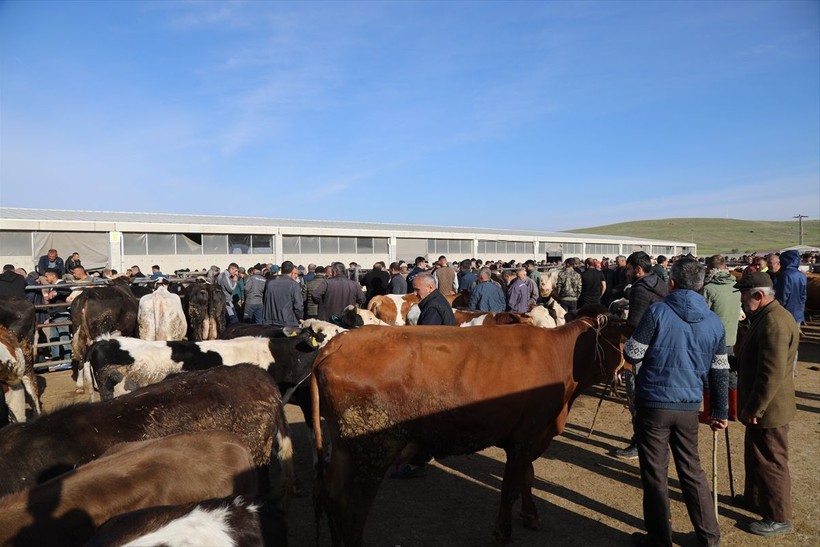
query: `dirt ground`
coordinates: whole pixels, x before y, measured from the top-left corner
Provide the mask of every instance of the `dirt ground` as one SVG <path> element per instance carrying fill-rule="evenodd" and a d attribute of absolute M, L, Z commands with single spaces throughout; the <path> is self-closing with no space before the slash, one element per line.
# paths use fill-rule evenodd
<path fill-rule="evenodd" d="M 629 545 L 630 533 L 643 530 L 640 480 L 637 460 L 624 461 L 614 458 L 610 452 L 627 444 L 630 433 L 629 414 L 617 399 L 605 398 L 592 436 L 587 435 L 597 406 L 599 392 L 594 390 L 577 400 L 564 433 L 556 438 L 544 455 L 534 462 L 536 477 L 534 491 L 542 525 L 540 530 L 528 530 L 515 521 L 513 531 L 513 545 L 521 547 Z M 369 546 L 434 547 L 493 546 L 492 532 L 499 501 L 504 455 L 500 449 L 492 448 L 471 455 L 448 458 L 430 463 L 426 477 L 403 481 L 386 478 L 370 514 L 364 540 Z M 820 426 L 820 329 L 814 329 L 801 345 L 796 380 L 798 413 L 790 427 L 790 446 L 795 532 L 773 541 L 744 532 L 755 516 L 731 505 L 725 435 L 718 436 L 718 486 L 722 546 L 816 546 L 820 544 Z M 300 410 L 289 405 L 287 413 L 293 429 L 298 471 L 305 495 L 291 501 L 288 516 L 290 546 L 315 546 L 315 526 L 310 493 L 312 488 L 311 451 Z M 692 546 L 696 545 L 673 465 L 670 470 L 670 493 L 675 545 Z M 44 388 L 42 399 L 47 411 L 79 400 L 67 371 L 43 374 Z M 743 426 L 735 422 L 729 427 L 735 491 L 743 492 Z M 701 464 L 710 480 L 712 473 L 712 433 L 705 425 L 700 436 Z M 325 520 L 321 529 L 321 545 L 331 544 Z"/>

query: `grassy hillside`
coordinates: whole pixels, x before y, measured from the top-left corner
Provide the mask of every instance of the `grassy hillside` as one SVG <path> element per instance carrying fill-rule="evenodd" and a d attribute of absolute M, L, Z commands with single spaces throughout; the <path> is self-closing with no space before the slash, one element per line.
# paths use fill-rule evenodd
<path fill-rule="evenodd" d="M 746 253 L 761 250 L 770 250 L 797 245 L 799 241 L 799 221 L 753 221 L 730 219 L 700 218 L 675 218 L 671 219 L 636 221 L 570 230 L 568 232 L 641 237 L 656 239 L 670 239 L 680 241 L 694 241 L 698 247 L 698 254 L 702 256 L 719 253 Z M 820 246 L 820 219 L 803 219 L 803 244 L 808 245 Z"/>

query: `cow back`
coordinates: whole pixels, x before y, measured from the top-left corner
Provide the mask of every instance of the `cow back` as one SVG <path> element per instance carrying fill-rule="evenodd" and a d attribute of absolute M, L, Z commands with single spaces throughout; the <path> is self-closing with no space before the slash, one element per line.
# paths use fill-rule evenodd
<path fill-rule="evenodd" d="M 146 507 L 197 502 L 208 499 L 240 495 L 252 500 L 257 492 L 255 465 L 243 441 L 230 433 L 221 431 L 191 433 L 116 445 L 98 459 L 26 491 L 10 495 L 0 500 L 0 544 L 21 543 L 36 545 L 56 544 L 67 545 L 82 545 L 90 538 L 96 528 L 113 516 Z"/>
<path fill-rule="evenodd" d="M 231 431 L 244 441 L 258 467 L 266 465 L 270 460 L 273 437 L 277 427 L 287 429 L 287 424 L 278 423 L 277 417 L 281 412 L 281 400 L 278 388 L 268 373 L 252 365 L 240 365 L 235 367 L 221 367 L 179 375 L 112 400 L 95 403 L 81 403 L 62 408 L 27 423 L 7 426 L 0 437 L 0 496 L 34 485 L 96 458 L 117 443 L 161 437 L 173 434 L 221 429 Z"/>

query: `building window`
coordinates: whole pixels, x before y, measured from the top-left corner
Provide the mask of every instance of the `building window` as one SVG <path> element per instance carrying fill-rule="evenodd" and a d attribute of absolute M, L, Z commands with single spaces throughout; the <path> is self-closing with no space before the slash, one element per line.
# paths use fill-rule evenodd
<path fill-rule="evenodd" d="M 0 232 L 0 255 L 5 256 L 32 256 L 32 234 L 28 231 L 10 231 L 8 232 Z"/>
<path fill-rule="evenodd" d="M 125 255 L 146 255 L 147 253 L 146 246 L 147 234 L 123 233 L 123 251 Z"/>
<path fill-rule="evenodd" d="M 181 255 L 202 255 L 202 234 L 187 233 L 185 234 L 176 234 L 176 254 Z"/>
<path fill-rule="evenodd" d="M 273 235 L 251 235 L 251 252 L 254 254 L 271 254 L 274 252 Z"/>
<path fill-rule="evenodd" d="M 176 254 L 175 243 L 175 234 L 151 233 L 147 233 L 147 250 L 148 254 L 153 254 L 172 255 Z"/>
<path fill-rule="evenodd" d="M 228 234 L 228 248 L 229 254 L 249 254 L 251 247 L 251 235 L 233 234 Z"/>

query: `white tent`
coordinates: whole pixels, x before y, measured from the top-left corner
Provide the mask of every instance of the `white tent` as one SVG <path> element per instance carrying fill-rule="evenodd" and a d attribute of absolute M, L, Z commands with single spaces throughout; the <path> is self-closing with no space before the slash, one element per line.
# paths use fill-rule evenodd
<path fill-rule="evenodd" d="M 820 253 L 820 248 L 814 246 L 800 245 L 790 247 L 779 250 L 781 253 L 790 250 L 794 250 L 798 251 L 801 255 L 807 253 Z"/>

